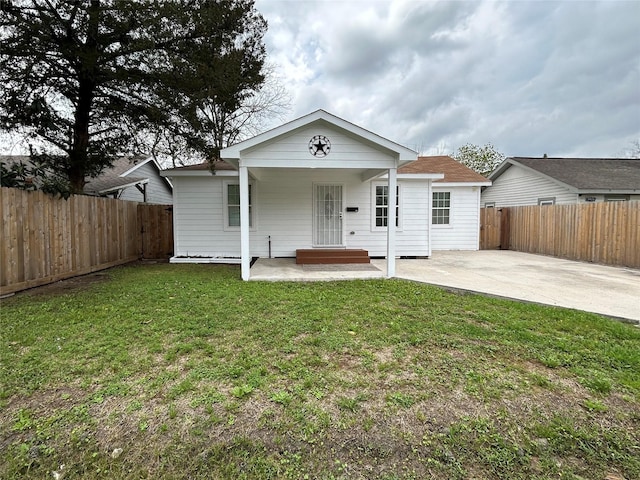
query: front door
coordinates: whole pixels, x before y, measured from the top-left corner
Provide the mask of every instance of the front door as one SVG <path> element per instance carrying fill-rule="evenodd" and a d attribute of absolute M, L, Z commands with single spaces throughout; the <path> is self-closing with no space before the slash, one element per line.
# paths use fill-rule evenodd
<path fill-rule="evenodd" d="M 317 246 L 343 246 L 343 192 L 342 185 L 334 185 L 316 184 L 314 191 L 314 244 Z"/>

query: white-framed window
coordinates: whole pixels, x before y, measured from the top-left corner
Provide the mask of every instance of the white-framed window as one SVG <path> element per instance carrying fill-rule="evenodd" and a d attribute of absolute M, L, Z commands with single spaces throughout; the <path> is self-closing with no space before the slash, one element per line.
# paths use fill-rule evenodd
<path fill-rule="evenodd" d="M 387 230 L 389 213 L 388 210 L 388 185 L 380 183 L 372 184 L 372 230 Z M 402 211 L 401 206 L 401 185 L 396 185 L 396 227 L 401 230 L 402 224 L 401 215 Z"/>
<path fill-rule="evenodd" d="M 629 201 L 630 199 L 630 195 L 618 195 L 613 194 L 609 195 L 605 195 L 604 197 L 604 201 L 606 202 L 610 202 Z"/>
<path fill-rule="evenodd" d="M 546 206 L 555 205 L 555 201 L 556 201 L 555 197 L 546 197 L 544 198 L 538 198 L 538 205 L 541 206 Z"/>
<path fill-rule="evenodd" d="M 240 230 L 240 185 L 231 181 L 223 183 L 223 206 L 224 228 L 226 230 Z M 252 184 L 249 184 L 249 226 L 253 229 L 255 224 L 254 219 L 253 196 L 253 188 Z"/>
<path fill-rule="evenodd" d="M 450 225 L 451 194 L 451 192 L 433 192 L 432 197 L 432 225 Z"/>
<path fill-rule="evenodd" d="M 484 207 L 485 208 L 495 208 L 495 202 L 485 202 Z"/>

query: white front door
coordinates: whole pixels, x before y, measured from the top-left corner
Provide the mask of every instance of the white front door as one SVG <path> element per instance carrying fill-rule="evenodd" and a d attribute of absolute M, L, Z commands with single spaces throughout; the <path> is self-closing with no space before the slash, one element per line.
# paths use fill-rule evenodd
<path fill-rule="evenodd" d="M 318 246 L 343 246 L 343 190 L 342 185 L 337 185 L 315 184 L 314 189 L 314 244 Z"/>

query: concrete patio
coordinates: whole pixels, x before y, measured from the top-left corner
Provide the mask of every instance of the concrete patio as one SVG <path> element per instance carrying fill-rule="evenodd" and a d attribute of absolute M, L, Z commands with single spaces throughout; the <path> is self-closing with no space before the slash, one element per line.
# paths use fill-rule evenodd
<path fill-rule="evenodd" d="M 396 277 L 445 287 L 450 289 L 476 292 L 501 297 L 592 312 L 640 323 L 640 270 L 621 267 L 612 267 L 511 251 L 486 250 L 482 251 L 449 251 L 435 252 L 430 259 L 397 260 Z M 259 259 L 251 269 L 251 281 L 322 281 L 385 278 L 386 261 L 373 259 L 371 265 L 296 265 L 294 259 Z"/>

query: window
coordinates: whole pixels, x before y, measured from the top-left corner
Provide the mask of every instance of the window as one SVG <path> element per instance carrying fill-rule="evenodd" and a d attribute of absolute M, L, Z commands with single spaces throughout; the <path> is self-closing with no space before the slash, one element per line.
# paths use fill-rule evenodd
<path fill-rule="evenodd" d="M 484 206 L 484 208 L 495 208 L 495 202 L 486 202 Z"/>
<path fill-rule="evenodd" d="M 628 195 L 605 195 L 604 197 L 604 201 L 607 202 L 630 201 L 630 196 Z"/>
<path fill-rule="evenodd" d="M 450 225 L 450 207 L 451 203 L 450 192 L 433 192 L 432 199 L 432 224 L 437 225 Z"/>
<path fill-rule="evenodd" d="M 388 185 L 374 185 L 374 198 L 375 220 L 374 226 L 378 228 L 383 228 L 388 226 Z M 396 227 L 400 227 L 400 186 L 397 184 L 396 193 Z"/>
<path fill-rule="evenodd" d="M 555 197 L 549 197 L 545 198 L 538 198 L 538 205 L 541 206 L 555 205 Z"/>
<path fill-rule="evenodd" d="M 226 186 L 225 206 L 226 214 L 226 227 L 240 227 L 240 188 L 239 184 L 228 183 Z M 252 190 L 252 186 L 249 184 L 249 226 L 252 227 L 253 225 Z"/>

